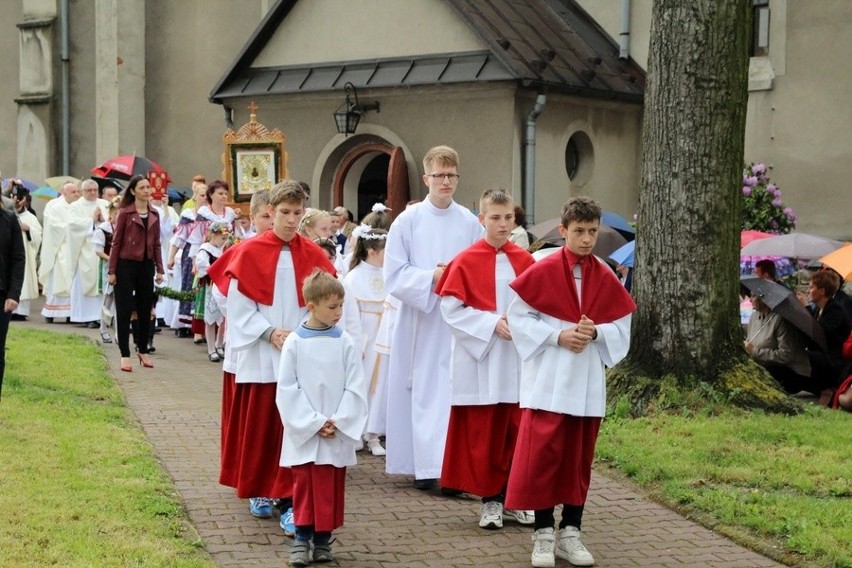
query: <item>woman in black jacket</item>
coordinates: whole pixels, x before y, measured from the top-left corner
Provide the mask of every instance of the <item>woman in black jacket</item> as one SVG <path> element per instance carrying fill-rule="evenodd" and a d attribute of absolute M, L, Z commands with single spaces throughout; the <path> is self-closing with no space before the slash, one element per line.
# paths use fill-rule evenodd
<path fill-rule="evenodd" d="M 137 323 L 136 332 L 137 355 L 142 366 L 152 368 L 153 364 L 148 355 L 148 344 L 150 316 L 153 305 L 153 282 L 162 283 L 164 274 L 160 244 L 160 225 L 157 211 L 149 205 L 152 189 L 145 176 L 137 175 L 131 178 L 122 199 L 114 231 L 108 273 L 109 282 L 113 284 L 116 309 L 117 339 L 121 354 L 121 371 L 132 372 L 129 344 L 131 314 L 135 311 Z"/>

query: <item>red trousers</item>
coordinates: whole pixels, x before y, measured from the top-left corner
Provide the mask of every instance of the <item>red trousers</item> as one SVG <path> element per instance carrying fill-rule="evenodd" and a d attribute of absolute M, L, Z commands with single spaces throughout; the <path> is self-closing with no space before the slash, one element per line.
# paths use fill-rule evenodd
<path fill-rule="evenodd" d="M 329 465 L 318 465 L 311 462 L 292 467 L 294 523 L 297 527 L 306 526 L 313 526 L 315 532 L 331 532 L 343 525 L 344 517 L 344 503 L 346 468 Z"/>

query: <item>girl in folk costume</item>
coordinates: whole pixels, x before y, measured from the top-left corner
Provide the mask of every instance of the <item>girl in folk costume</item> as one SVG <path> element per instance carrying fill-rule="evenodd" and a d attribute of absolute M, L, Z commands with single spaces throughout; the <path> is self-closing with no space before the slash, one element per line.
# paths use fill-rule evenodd
<path fill-rule="evenodd" d="M 211 362 L 220 362 L 224 354 L 224 316 L 210 290 L 211 284 L 208 274 L 209 267 L 221 257 L 231 236 L 231 232 L 225 223 L 215 222 L 208 227 L 206 241 L 200 248 L 195 259 L 195 286 L 196 290 L 193 315 L 193 331 L 203 329 L 208 348 L 208 357 Z"/>
<path fill-rule="evenodd" d="M 235 487 L 238 498 L 249 498 L 249 511 L 258 518 L 272 516 L 271 498 L 292 499 L 293 483 L 290 469 L 278 466 L 283 437 L 283 427 L 276 405 L 276 372 L 285 338 L 302 322 L 307 312 L 302 291 L 304 281 L 317 267 L 334 275 L 334 269 L 324 252 L 312 242 L 297 233 L 299 221 L 303 215 L 307 196 L 298 181 L 288 180 L 275 185 L 270 193 L 267 209 L 273 216 L 273 229 L 229 249 L 223 258 L 207 270 L 219 293 L 225 294 L 230 348 L 237 354 L 234 389 L 229 395 L 228 405 L 231 409 L 226 436 L 221 448 L 220 484 Z M 288 527 L 294 513 L 285 501 L 281 524 Z"/>
<path fill-rule="evenodd" d="M 153 188 L 151 204 L 160 216 L 161 242 L 162 255 L 164 264 L 168 264 L 171 245 L 171 239 L 179 222 L 180 216 L 169 203 L 167 187 L 169 178 L 165 172 L 148 172 L 148 178 Z M 155 308 L 158 327 L 164 327 L 175 318 L 179 305 L 179 301 L 159 295 Z"/>
<path fill-rule="evenodd" d="M 355 243 L 349 270 L 344 280 L 348 296 L 354 297 L 360 317 L 364 345 L 360 345 L 365 375 L 368 383 L 369 414 L 386 411 L 380 405 L 382 401 L 386 403 L 386 384 L 382 383 L 383 390 L 380 390 L 378 382 L 380 375 L 379 356 L 375 350 L 375 342 L 384 311 L 384 304 L 386 296 L 382 271 L 387 231 L 380 229 L 373 229 L 369 225 L 363 224 L 351 231 Z M 374 456 L 382 456 L 386 453 L 379 440 L 380 433 L 368 430 L 364 437 L 367 447 Z"/>
<path fill-rule="evenodd" d="M 182 212 L 178 224 L 172 237 L 167 266 L 172 271 L 171 288 L 187 293 L 192 290 L 194 278 L 193 269 L 193 261 L 198 250 L 204 241 L 203 232 L 199 226 L 198 210 L 205 205 L 208 186 L 200 181 L 194 181 L 192 186 L 194 207 L 185 207 Z M 179 337 L 187 337 L 191 336 L 192 310 L 193 301 L 180 301 L 178 309 L 171 321 L 167 322 Z"/>
<path fill-rule="evenodd" d="M 103 295 L 102 317 L 100 323 L 100 332 L 103 343 L 113 343 L 109 330 L 112 326 L 115 314 L 114 303 L 113 285 L 108 282 L 108 267 L 112 245 L 114 228 L 119 209 L 120 197 L 116 197 L 108 204 L 108 220 L 100 223 L 96 228 L 93 234 L 92 239 L 100 266 L 98 285 L 98 294 Z"/>

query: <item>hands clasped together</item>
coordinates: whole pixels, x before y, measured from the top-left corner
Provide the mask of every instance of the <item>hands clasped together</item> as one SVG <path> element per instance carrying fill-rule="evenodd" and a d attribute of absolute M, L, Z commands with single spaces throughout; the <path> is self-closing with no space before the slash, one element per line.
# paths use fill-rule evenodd
<path fill-rule="evenodd" d="M 578 353 L 582 352 L 590 342 L 597 337 L 597 331 L 594 322 L 585 315 L 582 315 L 580 321 L 574 328 L 562 330 L 559 335 L 558 341 L 558 345 L 573 352 Z"/>
<path fill-rule="evenodd" d="M 337 429 L 333 420 L 328 418 L 325 423 L 318 432 L 318 435 L 323 438 L 334 438 Z"/>

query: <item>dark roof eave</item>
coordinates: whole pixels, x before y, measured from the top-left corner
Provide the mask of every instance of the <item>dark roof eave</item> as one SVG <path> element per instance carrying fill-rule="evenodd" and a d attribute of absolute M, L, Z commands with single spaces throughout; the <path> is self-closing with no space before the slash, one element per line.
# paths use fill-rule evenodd
<path fill-rule="evenodd" d="M 276 0 L 276 2 L 269 10 L 235 59 L 230 65 L 210 92 L 208 99 L 210 103 L 223 104 L 222 98 L 215 95 L 227 84 L 240 69 L 248 68 L 276 31 L 280 23 L 292 9 L 297 0 Z"/>
<path fill-rule="evenodd" d="M 521 80 L 520 85 L 525 88 L 539 92 L 548 93 L 556 93 L 568 95 L 574 95 L 602 100 L 615 100 L 629 103 L 644 104 L 644 94 L 640 93 L 628 93 L 574 86 L 557 83 L 539 81 Z"/>

